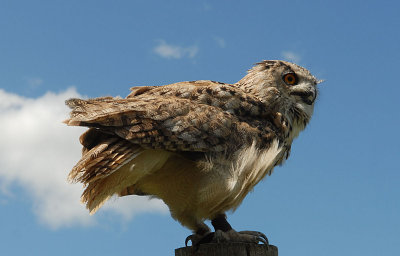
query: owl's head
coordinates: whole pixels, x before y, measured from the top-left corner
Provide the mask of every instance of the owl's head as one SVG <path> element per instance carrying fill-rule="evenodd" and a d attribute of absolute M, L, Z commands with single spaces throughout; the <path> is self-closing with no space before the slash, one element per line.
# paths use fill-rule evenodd
<path fill-rule="evenodd" d="M 267 104 L 277 100 L 282 104 L 289 108 L 294 107 L 304 112 L 306 115 L 310 117 L 313 111 L 313 107 L 317 96 L 317 84 L 320 82 L 306 69 L 293 63 L 277 60 L 266 60 L 256 64 L 253 68 L 248 71 L 248 74 L 237 83 L 240 87 L 258 97 L 259 99 Z"/>

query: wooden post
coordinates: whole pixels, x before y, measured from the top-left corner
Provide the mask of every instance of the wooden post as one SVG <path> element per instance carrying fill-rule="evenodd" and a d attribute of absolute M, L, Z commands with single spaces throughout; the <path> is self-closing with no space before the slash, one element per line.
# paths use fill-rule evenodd
<path fill-rule="evenodd" d="M 195 252 L 192 246 L 175 249 L 175 256 L 278 256 L 278 248 L 273 245 L 256 244 L 244 243 L 209 243 L 207 244 L 202 244 Z"/>

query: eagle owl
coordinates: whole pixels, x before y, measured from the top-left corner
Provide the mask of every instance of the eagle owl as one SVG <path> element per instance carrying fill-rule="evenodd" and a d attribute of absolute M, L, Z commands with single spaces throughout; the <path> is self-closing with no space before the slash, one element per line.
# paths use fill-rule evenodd
<path fill-rule="evenodd" d="M 305 127 L 311 118 L 317 93 L 317 79 L 304 68 L 292 63 L 276 60 L 267 60 L 257 63 L 239 82 L 232 84 L 205 80 L 182 82 L 161 86 L 134 87 L 126 98 L 104 97 L 85 100 L 81 99 L 70 99 L 65 102 L 72 110 L 65 123 L 71 126 L 85 126 L 90 128 L 79 137 L 83 148 L 82 157 L 69 174 L 69 181 L 84 183 L 85 189 L 81 198 L 91 213 L 96 212 L 111 196 L 146 195 L 162 199 L 169 207 L 172 217 L 194 232 L 188 238 L 193 244 L 206 241 L 268 242 L 264 234 L 254 231 L 236 232 L 226 220 L 225 211 L 235 210 L 258 182 L 271 173 L 274 167 L 281 164 L 288 158 L 292 142 Z M 210 220 L 216 232 L 211 232 L 204 220 Z"/>

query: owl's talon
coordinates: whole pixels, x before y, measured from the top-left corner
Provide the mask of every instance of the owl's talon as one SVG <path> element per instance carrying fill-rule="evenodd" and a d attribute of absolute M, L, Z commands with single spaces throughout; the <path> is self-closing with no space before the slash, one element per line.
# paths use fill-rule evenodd
<path fill-rule="evenodd" d="M 203 235 L 195 234 L 189 235 L 185 240 L 185 246 L 188 247 L 188 242 L 191 241 L 192 245 L 192 247 L 197 248 L 200 244 L 209 243 L 213 241 L 214 237 L 214 232 L 208 232 Z"/>
<path fill-rule="evenodd" d="M 237 233 L 249 235 L 252 236 L 254 236 L 258 242 L 260 242 L 264 244 L 269 245 L 269 243 L 268 239 L 265 234 L 261 233 L 263 232 L 255 231 L 240 231 Z"/>
<path fill-rule="evenodd" d="M 190 235 L 186 237 L 185 242 L 185 247 L 188 247 L 188 242 L 191 241 L 192 241 L 192 246 L 193 244 L 193 236 L 195 235 Z"/>

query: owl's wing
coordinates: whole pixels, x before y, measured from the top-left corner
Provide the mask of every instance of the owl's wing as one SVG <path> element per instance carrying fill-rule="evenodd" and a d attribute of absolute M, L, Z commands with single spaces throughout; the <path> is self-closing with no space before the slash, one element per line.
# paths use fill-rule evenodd
<path fill-rule="evenodd" d="M 197 81 L 190 81 L 182 82 L 161 86 L 155 86 L 135 87 L 131 88 L 131 92 L 126 99 L 145 99 L 152 96 L 157 97 L 181 99 L 187 99 L 194 103 L 207 105 L 217 107 L 229 113 L 234 114 L 239 118 L 246 117 L 255 117 L 262 118 L 272 114 L 276 106 L 276 102 L 279 97 L 276 93 L 272 91 L 267 95 L 263 96 L 266 100 L 263 102 L 254 96 L 247 93 L 242 90 L 235 85 L 207 80 L 201 80 Z"/>
<path fill-rule="evenodd" d="M 205 81 L 201 83 L 197 82 L 180 83 L 161 87 L 139 87 L 126 99 L 107 97 L 86 100 L 78 99 L 71 99 L 66 102 L 68 106 L 72 108 L 70 118 L 65 121 L 68 125 L 93 127 L 80 137 L 84 148 L 83 156 L 71 172 L 70 180 L 82 182 L 86 184 L 101 177 L 109 175 L 134 156 L 140 148 L 162 149 L 170 151 L 205 152 L 222 152 L 256 140 L 266 145 L 279 134 L 271 119 L 272 115 L 267 112 L 268 108 L 259 101 L 228 85 L 218 85 Z"/>
<path fill-rule="evenodd" d="M 124 99 L 102 98 L 86 100 L 72 99 L 66 102 L 72 109 L 70 119 L 64 121 L 69 125 L 94 127 L 107 133 L 114 134 L 132 143 L 140 145 L 145 148 L 164 149 L 172 151 L 224 151 L 230 137 L 241 129 L 248 134 L 252 128 L 244 122 L 240 122 L 236 116 L 217 107 L 197 103 L 190 100 L 168 97 L 151 96 L 141 99 Z M 254 135 L 258 130 L 253 128 Z"/>
<path fill-rule="evenodd" d="M 233 131 L 233 124 L 237 122 L 237 118 L 231 114 L 225 112 L 215 107 L 194 103 L 189 100 L 169 97 L 151 96 L 144 98 L 126 99 L 106 98 L 88 99 L 90 100 L 72 99 L 67 101 L 67 105 L 72 108 L 70 119 L 64 121 L 69 125 L 93 127 L 80 137 L 83 148 L 83 154 L 81 159 L 70 172 L 69 180 L 75 182 L 81 182 L 90 186 L 84 191 L 88 194 L 95 181 L 112 174 L 144 148 L 161 149 L 172 151 L 190 151 L 205 152 L 220 151 L 225 150 Z M 92 197 L 84 194 L 83 199 Z"/>
<path fill-rule="evenodd" d="M 107 97 L 86 100 L 72 99 L 67 101 L 67 105 L 73 108 L 69 119 L 65 121 L 68 125 L 95 127 L 117 135 L 133 143 L 152 148 L 158 148 L 176 151 L 223 151 L 228 138 L 236 132 L 246 134 L 250 132 L 249 136 L 254 135 L 264 128 L 265 123 L 257 120 L 267 119 L 271 116 L 271 109 L 259 100 L 230 85 L 206 80 L 201 81 L 183 82 L 164 86 L 150 87 L 136 87 L 126 99 Z"/>

